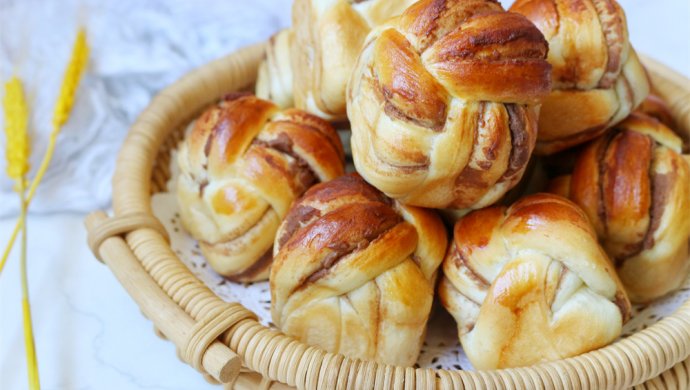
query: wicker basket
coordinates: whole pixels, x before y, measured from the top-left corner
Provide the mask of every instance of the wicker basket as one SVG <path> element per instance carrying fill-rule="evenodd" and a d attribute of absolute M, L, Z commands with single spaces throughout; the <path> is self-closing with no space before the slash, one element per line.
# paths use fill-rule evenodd
<path fill-rule="evenodd" d="M 339 388 L 451 389 L 498 388 L 557 388 L 580 389 L 628 388 L 639 385 L 643 388 L 690 388 L 690 302 L 686 302 L 671 316 L 644 330 L 604 348 L 574 358 L 522 368 L 491 371 L 457 371 L 388 366 L 369 361 L 355 360 L 306 345 L 260 324 L 254 314 L 237 303 L 224 302 L 190 272 L 170 248 L 165 230 L 151 211 L 151 194 L 164 189 L 169 175 L 170 152 L 181 137 L 181 127 L 203 108 L 229 91 L 247 88 L 253 84 L 264 45 L 256 45 L 215 61 L 190 73 L 159 94 L 132 127 L 120 153 L 113 183 L 113 217 L 109 218 L 102 212 L 93 213 L 86 220 L 91 248 L 98 258 L 104 261 L 154 325 L 157 333 L 176 344 L 179 357 L 206 375 L 208 379 L 221 382 L 230 388 Z M 690 134 L 690 80 L 651 59 L 644 59 L 657 93 L 667 100 L 683 132 Z"/>

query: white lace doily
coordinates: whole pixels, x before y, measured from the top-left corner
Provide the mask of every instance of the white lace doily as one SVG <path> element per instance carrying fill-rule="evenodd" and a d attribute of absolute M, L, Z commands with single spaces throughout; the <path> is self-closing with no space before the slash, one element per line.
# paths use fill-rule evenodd
<path fill-rule="evenodd" d="M 224 300 L 230 302 L 238 302 L 258 315 L 260 323 L 271 327 L 269 282 L 247 283 L 233 283 L 223 278 L 212 270 L 203 256 L 196 241 L 184 230 L 180 221 L 178 204 L 174 190 L 177 171 L 176 156 L 174 151 L 171 161 L 172 178 L 168 184 L 169 192 L 155 194 L 152 199 L 152 205 L 155 216 L 163 223 L 170 236 L 172 249 L 194 274 Z M 426 337 L 417 363 L 419 367 L 442 369 L 459 369 L 470 370 L 472 366 L 463 351 L 458 340 L 457 329 L 452 317 L 436 302 L 429 323 Z M 685 301 L 690 297 L 690 277 L 680 290 L 649 305 L 633 305 L 632 318 L 624 327 L 622 337 L 626 337 L 653 324 L 672 313 Z"/>

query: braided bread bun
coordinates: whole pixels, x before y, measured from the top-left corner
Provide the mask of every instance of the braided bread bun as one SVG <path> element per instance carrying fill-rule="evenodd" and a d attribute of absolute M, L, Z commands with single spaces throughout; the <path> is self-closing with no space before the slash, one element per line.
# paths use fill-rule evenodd
<path fill-rule="evenodd" d="M 266 48 L 265 57 L 259 67 L 255 89 L 257 97 L 274 102 L 279 107 L 284 109 L 294 107 L 292 72 L 290 55 L 293 36 L 291 29 L 284 29 L 279 32 L 270 38 Z"/>
<path fill-rule="evenodd" d="M 326 122 L 314 116 L 295 109 L 280 111 L 274 104 L 250 95 L 234 94 L 226 97 L 217 104 L 209 108 L 191 125 L 185 140 L 179 149 L 178 162 L 180 172 L 177 191 L 183 225 L 200 243 L 200 248 L 214 270 L 231 280 L 248 281 L 266 279 L 271 261 L 273 239 L 280 223 L 293 201 L 314 183 L 329 180 L 344 173 L 344 156 L 341 143 L 334 129 Z"/>
<path fill-rule="evenodd" d="M 521 179 L 536 140 L 539 98 L 549 93 L 550 68 L 546 60 L 547 44 L 540 32 L 525 17 L 505 12 L 497 2 L 490 0 L 422 0 L 410 7 L 399 17 L 375 29 L 368 37 L 351 79 L 348 94 L 348 114 L 352 127 L 352 154 L 357 169 L 368 182 L 401 203 L 424 207 L 461 209 L 482 207 L 494 203 Z"/>
<path fill-rule="evenodd" d="M 594 141 L 579 155 L 571 176 L 562 177 L 551 183 L 550 191 L 566 196 L 582 207 L 591 220 L 604 247 L 617 266 L 619 275 L 633 302 L 645 302 L 661 296 L 679 287 L 687 276 L 690 264 L 688 260 L 688 238 L 690 234 L 690 168 L 681 154 L 682 142 L 672 131 L 658 121 L 641 113 L 633 113 L 629 118 L 614 127 L 613 131 Z"/>
<path fill-rule="evenodd" d="M 510 10 L 524 15 L 536 24 L 549 42 L 549 61 L 552 65 L 553 91 L 543 102 L 539 119 L 539 135 L 535 152 L 542 154 L 550 154 L 595 138 L 600 135 L 608 128 L 624 119 L 634 108 L 638 106 L 649 92 L 649 83 L 644 69 L 629 42 L 625 14 L 615 0 L 516 0 Z"/>
<path fill-rule="evenodd" d="M 382 23 L 392 16 L 399 14 L 417 0 L 294 0 L 292 16 L 296 42 L 292 48 L 292 64 L 294 80 L 294 94 L 296 107 L 309 111 L 329 120 L 337 121 L 346 120 L 346 100 L 345 93 L 348 80 L 365 39 L 371 28 Z"/>
<path fill-rule="evenodd" d="M 439 217 L 432 211 L 400 205 L 386 197 L 354 173 L 312 188 L 291 208 L 279 230 L 274 247 L 274 261 L 270 277 L 272 321 L 284 332 L 310 345 L 317 345 L 331 352 L 342 353 L 350 357 L 377 361 L 386 364 L 410 366 L 416 361 L 431 308 L 435 276 L 446 249 L 447 241 L 445 229 Z"/>
<path fill-rule="evenodd" d="M 523 198 L 508 208 L 496 206 L 472 212 L 457 222 L 454 229 L 454 240 L 443 263 L 444 276 L 439 286 L 440 301 L 456 320 L 463 349 L 476 369 L 490 369 L 522 366 L 569 357 L 604 346 L 618 337 L 630 314 L 630 304 L 608 258 L 597 242 L 595 234 L 584 213 L 569 200 L 550 194 L 537 194 Z"/>

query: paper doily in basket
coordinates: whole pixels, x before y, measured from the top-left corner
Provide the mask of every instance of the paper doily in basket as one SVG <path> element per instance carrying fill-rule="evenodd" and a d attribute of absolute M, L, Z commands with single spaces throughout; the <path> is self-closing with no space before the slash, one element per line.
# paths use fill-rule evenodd
<path fill-rule="evenodd" d="M 256 314 L 263 325 L 273 327 L 270 312 L 270 295 L 268 282 L 245 283 L 233 283 L 220 276 L 211 269 L 202 254 L 196 241 L 183 228 L 180 220 L 178 203 L 174 191 L 154 194 L 152 201 L 153 214 L 162 222 L 169 234 L 172 249 L 187 266 L 191 272 L 208 286 L 222 299 L 229 302 L 238 302 Z M 425 341 L 416 365 L 423 368 L 470 370 L 472 366 L 463 351 L 458 340 L 457 329 L 452 317 L 436 302 L 433 307 Z M 626 337 L 649 326 L 670 315 L 690 297 L 690 278 L 688 278 L 680 290 L 648 305 L 633 305 L 632 318 L 624 327 L 622 337 Z M 174 189 L 177 171 L 175 151 L 172 153 L 171 164 L 172 178 L 168 184 L 168 189 Z"/>

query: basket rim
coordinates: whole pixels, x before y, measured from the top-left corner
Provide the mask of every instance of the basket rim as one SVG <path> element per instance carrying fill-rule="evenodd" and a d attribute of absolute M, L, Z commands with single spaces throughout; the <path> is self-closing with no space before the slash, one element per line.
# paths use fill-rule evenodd
<path fill-rule="evenodd" d="M 674 313 L 651 326 L 603 348 L 563 360 L 541 363 L 527 367 L 482 371 L 415 369 L 417 388 L 423 388 L 425 383 L 420 377 L 440 383 L 511 386 L 515 385 L 560 385 L 569 383 L 574 387 L 584 387 L 588 384 L 599 384 L 604 387 L 633 386 L 656 376 L 690 356 L 690 299 L 681 305 Z M 156 96 L 132 126 L 120 151 L 113 180 L 113 208 L 115 217 L 136 214 L 146 214 L 154 218 L 151 206 L 150 182 L 156 155 L 165 139 L 184 117 L 210 103 L 226 92 L 228 87 L 238 89 L 253 82 L 258 62 L 263 55 L 265 42 L 242 49 L 191 71 Z M 291 384 L 297 376 L 320 378 L 331 374 L 318 372 L 328 368 L 353 370 L 352 366 L 357 366 L 361 374 L 370 376 L 379 371 L 387 371 L 393 384 L 399 377 L 411 379 L 410 367 L 394 367 L 372 362 L 365 362 L 326 352 L 293 339 L 290 350 L 277 348 L 270 353 L 281 354 L 268 359 L 274 361 L 296 359 L 295 366 L 305 367 L 306 373 L 284 374 L 257 363 L 255 356 L 247 356 L 231 346 L 243 359 L 248 368 L 276 381 Z M 666 99 L 684 131 L 690 132 L 690 80 L 664 65 L 646 56 L 640 56 L 659 94 Z M 168 245 L 165 238 L 154 230 L 142 228 L 157 245 Z M 313 364 L 314 353 L 308 351 L 317 351 L 333 364 Z M 224 338 L 228 344 L 242 329 L 233 327 Z M 258 338 L 255 344 L 274 335 L 258 333 L 250 336 Z M 372 378 L 360 379 L 356 383 L 374 383 Z M 178 256 L 171 252 L 165 254 L 182 263 Z M 187 271 L 199 284 L 204 283 Z M 200 88 L 205 93 L 198 97 Z M 298 356 L 295 351 L 305 352 Z M 240 72 L 242 77 L 233 77 Z M 671 98 L 670 93 L 679 94 Z"/>

